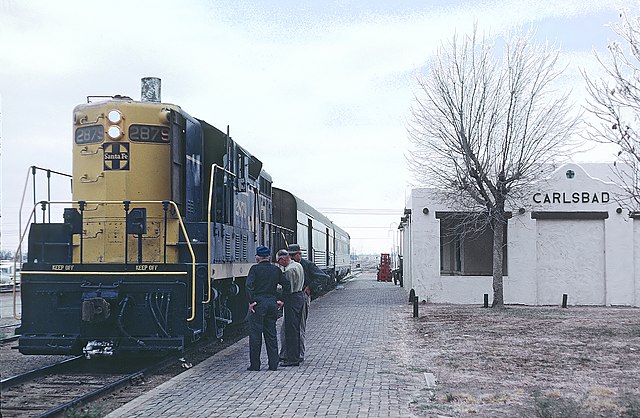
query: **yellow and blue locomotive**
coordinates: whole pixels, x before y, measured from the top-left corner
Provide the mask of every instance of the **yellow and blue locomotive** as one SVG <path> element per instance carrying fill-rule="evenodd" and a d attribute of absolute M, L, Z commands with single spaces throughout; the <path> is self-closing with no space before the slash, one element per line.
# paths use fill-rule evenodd
<path fill-rule="evenodd" d="M 63 210 L 63 222 L 31 223 L 28 238 L 28 258 L 22 268 L 21 285 L 22 317 L 18 350 L 25 354 L 82 354 L 86 356 L 177 351 L 206 334 L 221 337 L 226 325 L 243 321 L 248 311 L 244 283 L 258 244 L 270 246 L 273 236 L 282 236 L 280 228 L 272 222 L 272 181 L 259 160 L 231 139 L 230 134 L 187 114 L 178 106 L 159 102 L 159 79 L 143 79 L 143 101 L 136 101 L 124 96 L 88 98 L 88 103 L 75 107 L 73 115 L 73 196 L 70 202 L 42 201 L 37 207 L 43 211 Z"/>

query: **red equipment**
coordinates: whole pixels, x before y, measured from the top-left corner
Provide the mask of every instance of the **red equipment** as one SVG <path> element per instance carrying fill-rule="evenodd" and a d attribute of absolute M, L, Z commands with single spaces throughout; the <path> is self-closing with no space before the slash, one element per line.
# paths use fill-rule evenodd
<path fill-rule="evenodd" d="M 380 265 L 378 268 L 377 277 L 377 281 L 386 281 L 390 282 L 391 280 L 390 254 L 382 253 L 380 260 Z"/>

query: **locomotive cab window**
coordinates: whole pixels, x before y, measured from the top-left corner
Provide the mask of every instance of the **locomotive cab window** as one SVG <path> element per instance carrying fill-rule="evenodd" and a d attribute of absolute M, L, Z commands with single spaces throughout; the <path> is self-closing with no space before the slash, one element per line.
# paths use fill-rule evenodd
<path fill-rule="evenodd" d="M 129 127 L 129 139 L 136 142 L 169 143 L 169 128 L 165 126 L 147 125 L 134 124 Z"/>
<path fill-rule="evenodd" d="M 75 135 L 75 144 L 85 144 L 98 143 L 104 141 L 104 127 L 101 125 L 94 125 L 77 128 Z"/>

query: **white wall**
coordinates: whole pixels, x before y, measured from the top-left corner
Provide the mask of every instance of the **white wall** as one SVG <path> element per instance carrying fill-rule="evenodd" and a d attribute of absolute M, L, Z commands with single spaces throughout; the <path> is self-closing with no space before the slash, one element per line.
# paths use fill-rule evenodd
<path fill-rule="evenodd" d="M 547 179 L 539 182 L 530 194 L 524 213 L 519 213 L 518 208 L 511 208 L 513 215 L 508 224 L 508 276 L 504 277 L 505 304 L 561 304 L 563 293 L 568 293 L 568 304 L 589 305 L 617 305 L 640 306 L 640 219 L 629 218 L 627 210 L 620 210 L 615 197 L 620 190 L 615 184 L 590 177 L 581 165 L 567 164 L 556 171 Z M 404 284 L 407 290 L 413 288 L 421 301 L 471 304 L 481 304 L 486 292 L 492 300 L 492 278 L 488 276 L 440 276 L 440 230 L 436 212 L 452 211 L 445 204 L 437 201 L 431 189 L 414 189 L 406 202 L 411 212 L 410 219 L 404 230 Z M 532 219 L 532 212 L 544 214 L 557 213 L 552 220 Z M 566 219 L 568 213 L 601 218 L 584 220 Z M 566 177 L 569 169 L 575 174 L 573 178 Z M 603 172 L 602 166 L 598 165 L 593 171 Z M 607 213 L 607 218 L 603 219 L 601 213 Z"/>

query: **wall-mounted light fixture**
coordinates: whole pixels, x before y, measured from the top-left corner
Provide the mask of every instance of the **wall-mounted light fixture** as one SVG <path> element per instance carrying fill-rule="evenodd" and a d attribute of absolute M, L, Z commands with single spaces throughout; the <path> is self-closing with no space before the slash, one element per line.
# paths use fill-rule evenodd
<path fill-rule="evenodd" d="M 422 214 L 428 215 L 429 211 L 430 210 L 426 207 L 424 207 L 422 211 L 424 213 Z"/>
<path fill-rule="evenodd" d="M 621 207 L 619 207 L 616 209 L 616 213 L 618 214 L 621 214 L 623 210 Z"/>
<path fill-rule="evenodd" d="M 518 211 L 519 214 L 521 215 L 525 213 L 525 209 L 523 208 L 519 208 Z"/>

